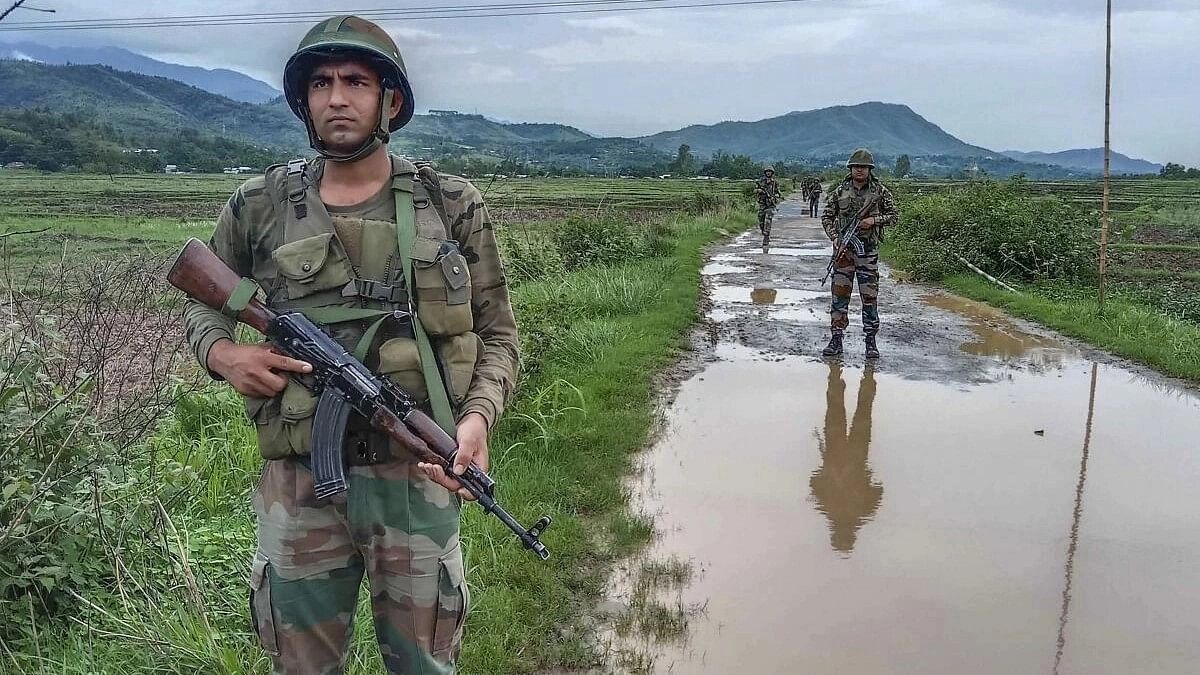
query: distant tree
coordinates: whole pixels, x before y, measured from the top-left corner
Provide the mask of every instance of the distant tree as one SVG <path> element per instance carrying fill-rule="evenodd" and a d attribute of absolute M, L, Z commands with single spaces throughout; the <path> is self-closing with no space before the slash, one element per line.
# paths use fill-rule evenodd
<path fill-rule="evenodd" d="M 678 176 L 692 176 L 696 174 L 695 158 L 691 151 L 690 145 L 686 144 L 681 144 L 678 149 L 676 157 L 670 166 L 671 173 Z"/>
<path fill-rule="evenodd" d="M 1200 178 L 1200 169 L 1186 167 L 1181 164 L 1168 162 L 1159 172 L 1159 177 L 1170 180 L 1192 180 Z"/>
<path fill-rule="evenodd" d="M 1162 178 L 1175 180 L 1184 178 L 1186 175 L 1186 169 L 1184 165 L 1171 162 L 1169 162 L 1160 170 L 1159 175 Z"/>
<path fill-rule="evenodd" d="M 910 172 L 911 166 L 911 162 L 910 157 L 906 154 L 901 154 L 896 160 L 894 168 L 894 175 L 897 177 L 902 178 Z"/>

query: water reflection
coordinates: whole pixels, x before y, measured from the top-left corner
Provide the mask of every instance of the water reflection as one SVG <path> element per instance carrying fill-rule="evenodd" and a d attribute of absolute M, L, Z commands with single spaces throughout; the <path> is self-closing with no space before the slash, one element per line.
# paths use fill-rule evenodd
<path fill-rule="evenodd" d="M 874 371 L 869 367 L 864 369 L 858 391 L 856 407 L 848 429 L 844 402 L 845 384 L 840 363 L 829 363 L 824 431 L 816 431 L 821 457 L 821 465 L 809 481 L 818 508 L 829 520 L 832 547 L 837 551 L 848 554 L 852 551 L 859 528 L 873 517 L 880 503 L 883 490 L 881 485 L 873 480 L 867 457 L 871 438 L 872 412 L 876 390 Z"/>
<path fill-rule="evenodd" d="M 771 288 L 756 288 L 751 290 L 751 300 L 753 304 L 773 304 L 777 297 L 778 293 L 777 289 Z"/>
<path fill-rule="evenodd" d="M 1082 501 L 1086 477 L 1093 423 L 1098 369 L 1098 364 L 1092 363 L 1089 399 L 1079 476 L 1075 492 L 1075 500 L 1065 568 L 1065 581 L 1058 627 L 1057 645 L 1053 671 L 1054 675 L 1058 675 L 1065 647 L 1065 631 L 1069 616 L 1075 554 L 1077 549 L 1079 531 L 1082 514 Z"/>

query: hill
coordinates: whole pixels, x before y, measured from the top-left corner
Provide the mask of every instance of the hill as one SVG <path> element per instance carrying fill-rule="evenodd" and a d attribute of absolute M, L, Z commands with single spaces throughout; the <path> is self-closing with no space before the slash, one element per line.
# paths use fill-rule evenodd
<path fill-rule="evenodd" d="M 84 47 L 52 47 L 30 42 L 0 43 L 0 58 L 34 61 L 52 65 L 104 65 L 119 70 L 146 75 L 170 78 L 237 101 L 252 103 L 265 103 L 282 94 L 277 89 L 266 83 L 236 71 L 225 69 L 210 69 L 164 62 L 117 47 L 88 48 Z"/>
<path fill-rule="evenodd" d="M 98 65 L 56 66 L 27 61 L 0 60 L 0 110 L 35 108 L 62 115 L 79 116 L 110 127 L 132 139 L 190 131 L 269 149 L 280 159 L 299 154 L 311 154 L 304 129 L 280 96 L 264 104 L 243 103 L 164 77 L 143 75 Z M 392 140 L 392 150 L 412 156 L 430 158 L 479 156 L 497 161 L 510 157 L 535 165 L 544 163 L 584 169 L 592 165 L 616 170 L 627 165 L 645 165 L 665 159 L 662 154 L 629 139 L 597 139 L 573 127 L 556 124 L 506 124 L 475 115 L 442 110 L 436 114 L 418 115 Z"/>
<path fill-rule="evenodd" d="M 295 151 L 308 145 L 303 129 L 286 107 L 243 103 L 164 77 L 143 75 L 98 65 L 55 66 L 26 61 L 0 60 L 0 109 L 42 108 L 60 114 L 75 113 L 128 134 L 161 133 L 185 129 L 226 136 L 252 144 Z"/>
<path fill-rule="evenodd" d="M 707 156 L 718 150 L 747 155 L 762 161 L 844 158 L 857 147 L 870 147 L 879 159 L 888 160 L 902 154 L 959 157 L 987 157 L 999 154 L 961 141 L 919 115 L 905 105 L 869 102 L 851 106 L 837 106 L 810 111 L 796 112 L 752 122 L 728 121 L 713 125 L 697 125 L 645 137 L 641 140 L 665 152 L 673 152 L 682 144 L 689 144 L 694 154 Z"/>
<path fill-rule="evenodd" d="M 187 129 L 167 133 L 143 132 L 131 137 L 105 124 L 97 123 L 78 113 L 57 114 L 41 110 L 0 110 L 0 166 L 15 162 L 50 171 L 68 170 L 101 173 L 158 172 L 172 164 L 183 169 L 217 173 L 228 166 L 244 166 L 260 169 L 275 161 L 272 153 L 244 143 Z"/>
<path fill-rule="evenodd" d="M 1075 149 L 1049 153 L 1037 151 L 1031 152 L 1011 151 L 1003 151 L 1002 154 L 1018 161 L 1047 164 L 1099 173 L 1103 172 L 1103 148 L 1091 148 L 1089 149 Z M 1110 164 L 1112 173 L 1136 175 L 1147 174 L 1158 174 L 1163 165 L 1136 158 L 1132 158 L 1115 151 L 1111 153 Z"/>

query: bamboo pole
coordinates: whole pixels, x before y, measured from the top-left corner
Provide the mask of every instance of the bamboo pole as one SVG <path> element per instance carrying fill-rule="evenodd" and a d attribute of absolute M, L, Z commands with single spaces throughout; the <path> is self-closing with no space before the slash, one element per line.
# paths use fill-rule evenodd
<path fill-rule="evenodd" d="M 1110 198 L 1110 166 L 1111 148 L 1110 144 L 1111 98 L 1111 56 L 1112 0 L 1106 0 L 1106 37 L 1104 127 L 1104 158 L 1103 177 L 1102 220 L 1099 261 L 1099 304 L 1102 312 L 1105 306 L 1106 290 L 1107 251 L 1110 220 L 1109 206 Z"/>

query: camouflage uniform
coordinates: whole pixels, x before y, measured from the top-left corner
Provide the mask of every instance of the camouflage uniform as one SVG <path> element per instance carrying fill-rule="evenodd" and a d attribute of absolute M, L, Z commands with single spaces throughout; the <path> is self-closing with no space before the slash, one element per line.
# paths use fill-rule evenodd
<path fill-rule="evenodd" d="M 772 177 L 763 176 L 755 183 L 755 192 L 758 204 L 758 217 L 760 230 L 763 235 L 764 247 L 768 245 L 776 206 L 782 198 L 779 186 L 776 180 Z"/>
<path fill-rule="evenodd" d="M 809 217 L 813 218 L 817 217 L 819 203 L 822 192 L 822 188 L 819 182 L 809 187 L 809 191 L 807 197 L 809 205 Z"/>
<path fill-rule="evenodd" d="M 406 389 L 430 408 L 411 321 L 391 312 L 410 308 L 396 237 L 397 198 L 413 202 L 418 239 L 413 247 L 415 310 L 431 339 L 456 420 L 476 412 L 492 427 L 514 387 L 518 338 L 496 240 L 480 192 L 468 182 L 392 156 L 392 183 L 364 203 L 349 207 L 328 207 L 320 201 L 319 187 L 326 160 L 298 160 L 273 167 L 239 187 L 221 213 L 209 246 L 230 268 L 261 285 L 267 305 L 276 311 L 338 309 L 379 310 L 378 331 L 370 333 L 376 319 L 336 320 L 325 328 L 348 350 L 368 335 L 365 365 Z M 347 427 L 348 492 L 317 500 L 307 459 L 316 400 L 303 386 L 293 381 L 275 398 L 245 400 L 266 464 L 253 500 L 258 523 L 258 547 L 251 566 L 251 613 L 255 630 L 279 673 L 342 673 L 362 577 L 369 579 L 375 629 L 387 670 L 392 673 L 454 673 L 470 601 L 459 540 L 459 498 L 428 478 L 404 448 L 353 414 Z M 223 338 L 235 339 L 232 319 L 192 301 L 183 314 L 188 338 L 200 363 L 206 366 L 211 345 Z"/>
<path fill-rule="evenodd" d="M 821 217 L 822 227 L 831 241 L 835 238 L 845 219 L 853 218 L 869 198 L 875 196 L 876 200 L 864 217 L 875 216 L 875 227 L 869 232 L 858 231 L 864 244 L 865 254 L 859 257 L 852 247 L 848 247 L 837 262 L 832 279 L 831 329 L 836 336 L 842 334 L 848 325 L 848 311 L 855 280 L 857 279 L 862 305 L 862 317 L 864 332 L 869 336 L 877 333 L 880 326 L 878 307 L 879 256 L 878 245 L 882 241 L 883 229 L 898 222 L 898 211 L 890 191 L 872 175 L 861 189 L 854 185 L 849 175 L 828 194 Z"/>

